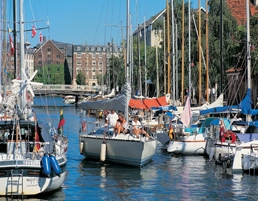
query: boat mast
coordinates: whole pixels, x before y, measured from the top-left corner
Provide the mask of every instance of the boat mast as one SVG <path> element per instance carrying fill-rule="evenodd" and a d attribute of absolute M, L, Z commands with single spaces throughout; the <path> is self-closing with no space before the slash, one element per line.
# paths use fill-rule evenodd
<path fill-rule="evenodd" d="M 206 0 L 206 101 L 209 102 L 209 96 L 211 92 L 210 90 L 209 83 L 209 67 L 208 63 L 209 55 L 209 51 L 208 36 L 208 32 L 209 34 L 208 29 L 208 1 Z"/>
<path fill-rule="evenodd" d="M 25 72 L 24 54 L 24 25 L 23 8 L 23 0 L 20 0 L 20 23 L 19 21 L 20 25 L 20 70 L 21 80 L 25 80 L 26 79 L 24 74 Z M 23 110 L 25 106 L 26 96 L 26 90 L 22 90 L 24 91 L 21 91 L 21 97 L 22 95 L 21 102 L 21 109 Z"/>
<path fill-rule="evenodd" d="M 129 0 L 127 0 L 126 9 L 126 42 L 127 40 L 126 45 L 126 83 L 128 83 L 129 87 L 131 87 L 130 78 L 129 80 L 130 64 L 132 62 L 128 61 L 131 59 L 129 59 L 130 55 L 130 44 L 128 44 L 130 36 L 129 31 L 129 11 L 130 9 L 129 4 Z M 128 123 L 128 105 L 126 105 L 125 108 L 125 116 Z M 129 100 L 126 101 L 129 103 Z"/>
<path fill-rule="evenodd" d="M 168 71 L 168 81 L 167 94 L 170 94 L 170 35 L 169 20 L 169 5 L 168 0 L 166 0 L 166 4 L 167 20 L 167 55 Z"/>
<path fill-rule="evenodd" d="M 250 46 L 250 15 L 249 0 L 246 0 L 246 16 L 247 20 L 246 24 L 247 32 L 247 71 L 248 81 L 247 85 L 248 89 L 252 90 L 251 89 L 251 63 Z M 251 121 L 251 115 L 250 114 L 246 116 L 247 120 L 246 118 L 247 121 Z M 252 92 L 251 93 L 252 95 Z"/>
<path fill-rule="evenodd" d="M 182 103 L 184 103 L 184 0 L 182 0 L 182 74 L 181 87 L 182 99 Z"/>
<path fill-rule="evenodd" d="M 201 104 L 202 96 L 202 84 L 201 80 L 202 76 L 202 72 L 201 65 L 202 65 L 201 58 L 201 7 L 200 0 L 198 0 L 198 9 L 199 7 L 198 11 L 200 12 L 198 14 L 199 18 L 198 16 L 199 21 L 198 26 L 198 40 L 199 46 L 198 44 L 199 60 L 199 105 Z"/>
<path fill-rule="evenodd" d="M 175 33 L 174 28 L 174 5 L 173 0 L 171 0 L 171 4 L 172 18 L 172 43 L 173 44 L 172 49 L 172 53 L 173 61 L 172 59 L 173 65 L 172 63 L 173 67 L 173 104 L 175 107 L 175 42 L 174 31 Z"/>
<path fill-rule="evenodd" d="M 164 93 L 166 93 L 166 39 L 165 28 L 166 24 L 165 19 L 166 21 L 165 16 L 164 14 L 163 19 L 163 39 L 164 55 L 163 59 L 164 67 Z"/>
<path fill-rule="evenodd" d="M 145 79 L 145 97 L 147 97 L 147 68 L 146 64 L 147 66 L 146 61 L 146 29 L 145 18 L 145 14 L 144 17 L 144 54 L 145 58 L 144 63 L 144 69 L 145 77 L 144 75 Z"/>
<path fill-rule="evenodd" d="M 190 6 L 191 2 L 192 1 L 188 0 L 188 26 L 189 42 L 189 47 L 188 45 L 189 51 L 188 50 L 189 55 L 188 58 L 189 62 L 188 60 L 189 77 L 189 88 L 188 93 L 189 91 L 189 96 L 191 99 L 191 10 L 190 12 L 191 7 Z"/>

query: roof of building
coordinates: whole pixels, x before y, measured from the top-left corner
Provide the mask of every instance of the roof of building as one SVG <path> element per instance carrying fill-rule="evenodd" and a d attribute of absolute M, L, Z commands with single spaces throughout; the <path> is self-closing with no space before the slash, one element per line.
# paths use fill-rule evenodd
<path fill-rule="evenodd" d="M 226 2 L 228 6 L 231 11 L 233 16 L 237 21 L 239 25 L 247 24 L 246 23 L 246 0 L 226 0 Z M 252 1 L 251 0 L 249 4 L 250 10 L 250 16 L 254 16 L 256 12 L 257 14 L 258 12 L 257 6 L 253 5 Z"/>

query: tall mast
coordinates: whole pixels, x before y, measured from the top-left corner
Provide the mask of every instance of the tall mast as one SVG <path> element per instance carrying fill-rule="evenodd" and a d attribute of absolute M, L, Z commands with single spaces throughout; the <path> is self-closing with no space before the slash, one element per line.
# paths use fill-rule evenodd
<path fill-rule="evenodd" d="M 166 53 L 166 38 L 165 29 L 166 25 L 165 20 L 165 14 L 163 17 L 163 40 L 164 54 L 163 60 L 165 61 L 163 61 L 164 65 L 164 93 L 166 93 L 166 55 L 165 57 Z"/>
<path fill-rule="evenodd" d="M 146 29 L 145 25 L 146 27 L 145 22 L 145 14 L 144 16 L 144 59 L 145 57 L 144 64 L 144 71 L 145 75 L 144 73 L 145 77 L 144 75 L 145 81 L 145 91 L 144 89 L 145 93 L 145 97 L 147 97 L 147 68 L 146 64 L 147 66 L 146 61 Z"/>
<path fill-rule="evenodd" d="M 156 92 L 157 90 L 156 96 L 158 99 L 159 95 L 159 75 L 158 60 L 158 47 L 156 43 L 156 80 L 157 78 L 156 85 L 157 83 L 156 88 Z"/>
<path fill-rule="evenodd" d="M 182 88 L 181 87 L 182 99 L 182 104 L 184 101 L 184 0 L 182 0 L 182 75 L 181 86 Z"/>
<path fill-rule="evenodd" d="M 20 67 L 21 71 L 20 72 L 21 76 L 21 80 L 25 80 L 26 79 L 24 73 L 25 73 L 25 69 L 24 54 L 24 25 L 23 8 L 23 0 L 20 0 L 20 23 L 19 21 L 20 25 Z M 23 109 L 25 105 L 26 95 L 26 91 L 25 89 L 22 93 L 21 109 Z"/>
<path fill-rule="evenodd" d="M 206 101 L 209 102 L 209 96 L 211 92 L 210 90 L 209 83 L 209 67 L 208 63 L 209 57 L 209 51 L 208 36 L 209 36 L 208 33 L 209 33 L 208 30 L 208 1 L 206 0 Z"/>
<path fill-rule="evenodd" d="M 189 96 L 191 99 L 191 10 L 190 12 L 191 7 L 190 6 L 191 2 L 192 1 L 188 0 L 188 29 L 189 39 L 189 43 L 188 50 L 189 48 L 188 54 L 189 52 L 188 60 L 189 58 L 188 62 L 189 76 Z"/>
<path fill-rule="evenodd" d="M 247 71 L 248 81 L 247 85 L 249 91 L 249 88 L 251 91 L 251 63 L 250 46 L 250 15 L 249 0 L 246 0 L 246 16 L 247 20 L 246 24 L 247 34 Z M 247 115 L 246 119 L 247 121 L 251 121 L 251 115 Z M 252 90 L 251 93 L 252 95 Z"/>
<path fill-rule="evenodd" d="M 198 8 L 199 12 L 198 14 L 199 18 L 198 16 L 199 21 L 198 26 L 198 40 L 199 46 L 198 44 L 199 60 L 199 105 L 201 104 L 202 96 L 202 84 L 201 80 L 202 76 L 202 71 L 201 64 L 202 66 L 201 57 L 201 7 L 200 0 L 198 0 Z"/>
<path fill-rule="evenodd" d="M 173 61 L 172 59 L 173 65 L 173 105 L 175 105 L 175 42 L 174 31 L 175 33 L 174 28 L 174 5 L 173 0 L 171 0 L 171 4 L 172 16 L 172 41 L 173 46 L 172 47 L 172 53 Z"/>
<path fill-rule="evenodd" d="M 170 35 L 169 20 L 169 5 L 168 0 L 166 0 L 166 4 L 167 18 L 167 55 L 168 71 L 168 82 L 167 93 L 170 94 L 171 94 L 170 91 L 170 59 L 171 61 L 170 56 Z"/>
<path fill-rule="evenodd" d="M 129 0 L 127 0 L 126 11 L 126 34 L 127 32 L 126 39 L 127 44 L 126 47 L 126 81 L 130 82 L 129 77 L 129 69 L 130 71 L 129 67 L 130 65 L 129 56 L 130 52 L 130 48 L 129 43 L 128 45 L 130 35 L 129 34 L 129 5 L 130 7 L 129 2 Z"/>
<path fill-rule="evenodd" d="M 17 50 L 16 46 L 17 42 L 16 37 L 16 28 L 17 30 L 16 26 L 17 28 L 16 23 L 16 0 L 13 0 L 13 32 L 14 42 L 13 40 L 14 44 L 14 78 L 17 78 L 17 71 L 16 73 L 17 69 L 16 69 L 17 67 Z"/>
<path fill-rule="evenodd" d="M 222 0 L 220 0 L 220 76 L 221 74 L 220 79 L 220 93 L 222 93 L 223 89 L 222 90 L 223 86 L 223 79 L 224 75 L 223 77 L 224 72 L 222 71 L 224 71 L 223 68 L 224 70 L 223 63 L 223 50 L 222 46 L 223 34 L 222 36 L 223 32 L 223 19 L 222 21 L 223 16 L 223 12 L 222 8 L 223 10 Z"/>

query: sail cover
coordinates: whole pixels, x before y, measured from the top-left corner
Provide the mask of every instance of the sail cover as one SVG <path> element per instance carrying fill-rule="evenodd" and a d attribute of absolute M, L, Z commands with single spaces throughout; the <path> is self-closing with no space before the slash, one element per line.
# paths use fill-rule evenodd
<path fill-rule="evenodd" d="M 84 101 L 78 104 L 78 108 L 79 107 L 85 110 L 91 109 L 106 110 L 115 110 L 123 112 L 125 112 L 126 108 L 128 106 L 131 95 L 131 88 L 129 83 L 126 83 L 122 88 L 121 93 L 117 96 L 112 99 L 105 100 L 89 101 Z"/>

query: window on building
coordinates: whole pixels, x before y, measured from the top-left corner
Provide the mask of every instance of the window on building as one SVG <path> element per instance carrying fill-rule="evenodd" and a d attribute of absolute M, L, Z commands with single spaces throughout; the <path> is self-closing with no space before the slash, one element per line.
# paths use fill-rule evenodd
<path fill-rule="evenodd" d="M 60 54 L 57 54 L 56 57 L 58 59 L 60 59 Z"/>
<path fill-rule="evenodd" d="M 92 65 L 96 65 L 96 61 L 92 61 Z"/>
<path fill-rule="evenodd" d="M 85 70 L 87 72 L 90 70 L 86 67 Z"/>
<path fill-rule="evenodd" d="M 42 61 L 38 61 L 38 64 L 41 65 L 42 65 Z"/>
<path fill-rule="evenodd" d="M 47 58 L 50 59 L 51 59 L 51 55 L 47 55 Z"/>
<path fill-rule="evenodd" d="M 96 70 L 96 68 L 94 66 L 92 69 L 92 72 L 95 72 Z"/>
<path fill-rule="evenodd" d="M 104 46 L 102 50 L 105 52 L 106 50 L 106 48 Z"/>
<path fill-rule="evenodd" d="M 101 59 L 99 62 L 99 66 L 102 66 L 103 63 Z"/>
<path fill-rule="evenodd" d="M 102 72 L 102 68 L 99 68 L 99 72 Z"/>
<path fill-rule="evenodd" d="M 81 53 L 77 53 L 77 57 L 76 55 L 77 58 L 81 58 Z"/>
<path fill-rule="evenodd" d="M 60 68 L 58 66 L 57 71 L 58 72 L 60 72 Z"/>
<path fill-rule="evenodd" d="M 102 58 L 102 53 L 99 53 L 99 58 Z"/>
<path fill-rule="evenodd" d="M 93 53 L 92 56 L 92 58 L 95 58 L 96 57 L 96 53 Z"/>
<path fill-rule="evenodd" d="M 94 75 L 92 75 L 92 79 L 96 79 L 96 76 Z"/>
<path fill-rule="evenodd" d="M 61 64 L 59 63 L 61 62 L 56 62 L 57 65 Z"/>
<path fill-rule="evenodd" d="M 51 52 L 51 48 L 47 48 L 47 52 Z"/>
<path fill-rule="evenodd" d="M 48 68 L 48 72 L 52 71 L 51 70 L 49 66 Z"/>
<path fill-rule="evenodd" d="M 76 65 L 81 65 L 82 61 L 81 63 L 81 60 L 76 60 Z"/>
<path fill-rule="evenodd" d="M 98 46 L 97 51 L 100 51 L 102 49 L 99 47 Z"/>
<path fill-rule="evenodd" d="M 94 51 L 94 47 L 91 47 L 91 51 Z"/>
<path fill-rule="evenodd" d="M 40 54 L 39 53 L 38 58 L 42 58 L 42 55 Z"/>
<path fill-rule="evenodd" d="M 50 65 L 51 64 L 51 60 L 47 61 L 47 64 Z"/>
<path fill-rule="evenodd" d="M 77 47 L 77 51 L 80 51 L 82 49 L 79 47 Z"/>

